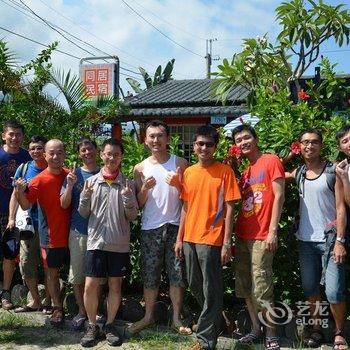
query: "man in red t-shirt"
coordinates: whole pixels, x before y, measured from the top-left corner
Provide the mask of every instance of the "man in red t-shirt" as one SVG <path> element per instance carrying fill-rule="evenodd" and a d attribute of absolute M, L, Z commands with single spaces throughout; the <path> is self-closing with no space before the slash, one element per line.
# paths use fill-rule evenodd
<path fill-rule="evenodd" d="M 54 311 L 49 322 L 53 325 L 58 325 L 62 324 L 64 316 L 59 287 L 59 270 L 67 260 L 68 254 L 68 242 L 70 215 L 70 208 L 63 209 L 60 204 L 60 194 L 61 188 L 68 172 L 63 166 L 65 158 L 65 151 L 63 143 L 60 140 L 54 139 L 47 142 L 45 146 L 45 158 L 49 166 L 38 175 L 32 179 L 27 188 L 25 181 L 21 178 L 16 181 L 16 195 L 19 203 L 24 210 L 28 210 L 31 204 L 38 203 L 39 232 L 42 257 L 44 267 L 47 271 L 48 285 L 49 290 L 54 306 Z"/>
<path fill-rule="evenodd" d="M 249 345 L 260 340 L 262 334 L 261 329 L 261 321 L 266 327 L 266 338 L 265 345 L 267 349 L 279 350 L 279 341 L 275 334 L 274 320 L 265 312 L 273 307 L 273 290 L 272 273 L 273 255 L 277 248 L 277 231 L 284 199 L 284 170 L 282 164 L 277 156 L 270 154 L 262 154 L 258 147 L 258 139 L 255 131 L 251 126 L 241 125 L 233 130 L 232 135 L 234 141 L 241 151 L 241 156 L 247 158 L 250 164 L 242 174 L 239 185 L 241 190 L 242 204 L 236 225 L 236 293 L 237 297 L 245 298 L 252 324 L 252 331 L 238 340 L 243 345 Z"/>

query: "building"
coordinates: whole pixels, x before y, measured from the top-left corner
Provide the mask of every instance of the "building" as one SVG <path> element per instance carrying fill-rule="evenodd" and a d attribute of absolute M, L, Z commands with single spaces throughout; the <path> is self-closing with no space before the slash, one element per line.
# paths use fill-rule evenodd
<path fill-rule="evenodd" d="M 218 127 L 223 126 L 234 119 L 248 112 L 246 102 L 249 91 L 245 88 L 241 86 L 234 87 L 229 94 L 225 105 L 215 99 L 212 91 L 211 84 L 214 80 L 206 79 L 196 79 L 194 80 L 170 80 L 165 83 L 158 85 L 135 96 L 126 99 L 126 101 L 131 108 L 130 114 L 121 116 L 121 121 L 136 121 L 140 126 L 140 136 L 142 140 L 144 136 L 144 129 L 147 122 L 153 119 L 160 119 L 165 121 L 170 127 L 171 134 L 178 134 L 180 137 L 180 148 L 184 150 L 184 157 L 189 158 L 192 151 L 193 134 L 198 126 L 208 124 Z"/>

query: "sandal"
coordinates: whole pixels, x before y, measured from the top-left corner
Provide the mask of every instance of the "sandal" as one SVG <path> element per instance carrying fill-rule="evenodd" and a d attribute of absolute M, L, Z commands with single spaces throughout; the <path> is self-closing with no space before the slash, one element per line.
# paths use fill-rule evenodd
<path fill-rule="evenodd" d="M 269 336 L 271 337 L 266 337 L 265 342 L 265 348 L 268 350 L 280 350 L 280 347 L 279 338 L 275 336 Z"/>
<path fill-rule="evenodd" d="M 14 309 L 15 314 L 16 313 L 29 312 L 35 312 L 43 310 L 41 306 L 37 308 L 34 308 L 30 306 L 26 305 L 22 306 L 20 306 Z"/>
<path fill-rule="evenodd" d="M 305 337 L 303 341 L 304 346 L 312 348 L 316 348 L 320 347 L 324 339 L 321 330 L 317 329 L 313 329 L 310 334 L 310 335 Z"/>
<path fill-rule="evenodd" d="M 342 340 L 334 341 L 332 349 L 335 350 L 347 350 L 348 348 L 348 344 L 345 338 L 345 336 L 342 330 L 340 330 L 335 333 L 334 337 L 339 336 L 340 336 L 344 339 Z"/>
<path fill-rule="evenodd" d="M 241 345 L 248 346 L 252 345 L 256 343 L 259 343 L 261 339 L 261 336 L 255 333 L 251 332 L 236 340 Z"/>
<path fill-rule="evenodd" d="M 86 315 L 77 314 L 72 320 L 72 326 L 75 331 L 80 331 L 83 327 L 87 318 Z"/>
<path fill-rule="evenodd" d="M 54 307 L 53 308 L 53 312 L 50 318 L 50 324 L 53 326 L 61 326 L 64 322 L 64 311 L 62 307 L 58 307 L 56 306 Z"/>
<path fill-rule="evenodd" d="M 172 330 L 181 335 L 191 335 L 193 333 L 190 327 L 185 326 L 180 324 L 181 325 L 178 325 L 172 324 L 171 327 Z"/>
<path fill-rule="evenodd" d="M 42 308 L 42 313 L 46 315 L 52 315 L 53 311 L 53 307 L 50 305 L 43 305 Z"/>

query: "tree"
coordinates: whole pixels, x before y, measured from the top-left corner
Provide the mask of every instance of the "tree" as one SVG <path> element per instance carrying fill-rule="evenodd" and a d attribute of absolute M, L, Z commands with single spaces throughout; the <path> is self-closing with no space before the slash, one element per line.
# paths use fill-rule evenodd
<path fill-rule="evenodd" d="M 262 84 L 268 89 L 285 86 L 289 88 L 295 84 L 298 92 L 300 91 L 299 78 L 303 75 L 307 68 L 319 58 L 321 45 L 331 38 L 341 47 L 344 42 L 349 43 L 350 23 L 350 16 L 342 4 L 335 6 L 327 5 L 321 0 L 317 3 L 312 0 L 292 0 L 283 3 L 276 8 L 277 20 L 282 27 L 281 31 L 278 36 L 276 45 L 269 43 L 266 34 L 263 38 L 251 39 L 245 39 L 242 52 L 234 55 L 231 61 L 224 59 L 222 64 L 218 66 L 218 72 L 212 74 L 218 78 L 213 81 L 214 92 L 218 99 L 225 101 L 229 90 L 235 85 L 244 85 L 250 90 L 249 106 L 253 105 L 256 100 L 256 94 Z M 291 54 L 296 54 L 298 63 L 293 67 L 290 61 Z"/>
<path fill-rule="evenodd" d="M 167 81 L 172 79 L 172 73 L 174 65 L 175 59 L 171 59 L 167 64 L 163 71 L 162 72 L 162 67 L 160 64 L 157 68 L 154 74 L 153 78 L 148 74 L 144 68 L 140 67 L 139 66 L 139 70 L 144 80 L 144 82 L 146 86 L 146 88 L 141 88 L 141 84 L 136 80 L 132 78 L 126 78 L 126 79 L 132 88 L 136 93 L 139 93 L 159 84 L 164 83 Z"/>

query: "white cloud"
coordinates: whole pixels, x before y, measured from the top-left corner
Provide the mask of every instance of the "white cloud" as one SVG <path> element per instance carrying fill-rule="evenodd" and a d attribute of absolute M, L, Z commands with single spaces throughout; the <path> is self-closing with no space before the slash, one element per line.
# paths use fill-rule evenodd
<path fill-rule="evenodd" d="M 142 66 L 152 73 L 158 64 L 165 65 L 170 58 L 176 58 L 174 74 L 177 79 L 205 77 L 206 64 L 204 58 L 194 55 L 172 43 L 134 13 L 121 1 L 109 0 L 22 0 L 42 17 L 60 26 L 64 29 L 108 53 L 118 55 L 124 68 L 136 70 L 138 66 Z M 271 38 L 275 37 L 278 27 L 275 21 L 274 9 L 279 4 L 280 0 L 214 0 L 210 1 L 192 0 L 127 0 L 127 2 L 164 33 L 182 45 L 203 56 L 205 55 L 205 38 L 218 38 L 218 41 L 213 43 L 213 54 L 222 57 L 231 57 L 234 52 L 239 50 L 242 38 L 260 35 L 269 32 Z M 89 55 L 71 44 L 54 31 L 16 11 L 0 1 L 1 25 L 2 26 L 46 44 L 58 39 L 60 43 L 59 49 L 81 57 Z M 37 45 L 0 31 L 0 37 L 5 37 L 12 49 L 24 60 L 32 59 L 42 48 Z M 66 70 L 71 69 L 77 73 L 79 61 L 56 52 L 52 58 L 54 66 Z M 71 19 L 76 25 L 65 19 L 45 4 L 50 6 Z M 125 76 L 121 76 L 122 86 L 126 91 L 129 87 L 125 80 Z M 104 54 L 83 46 L 97 55 Z M 81 26 L 96 36 L 93 36 L 77 26 Z M 174 24 L 168 26 L 164 21 Z M 14 6 L 9 0 L 4 1 Z"/>

